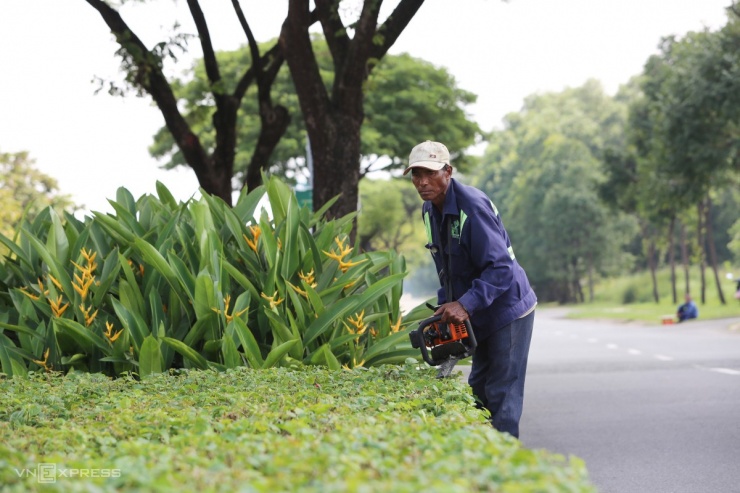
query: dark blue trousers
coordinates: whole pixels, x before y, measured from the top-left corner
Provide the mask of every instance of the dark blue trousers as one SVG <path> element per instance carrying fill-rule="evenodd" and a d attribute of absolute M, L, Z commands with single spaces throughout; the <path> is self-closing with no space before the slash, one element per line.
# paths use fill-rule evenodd
<path fill-rule="evenodd" d="M 534 311 L 525 317 L 517 320 L 493 333 L 478 344 L 473 356 L 472 367 L 468 382 L 481 407 L 488 409 L 491 415 L 491 423 L 497 430 L 508 433 L 515 437 L 519 438 L 519 423 L 523 408 L 524 386 L 528 355 L 533 329 Z"/>

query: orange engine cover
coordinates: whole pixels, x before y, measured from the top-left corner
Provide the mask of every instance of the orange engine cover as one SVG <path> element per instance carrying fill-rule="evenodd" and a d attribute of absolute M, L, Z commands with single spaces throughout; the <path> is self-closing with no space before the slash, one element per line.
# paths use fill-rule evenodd
<path fill-rule="evenodd" d="M 433 346 L 450 343 L 468 338 L 468 333 L 464 323 L 459 324 L 443 323 L 436 322 L 430 325 L 425 332 L 425 338 Z"/>

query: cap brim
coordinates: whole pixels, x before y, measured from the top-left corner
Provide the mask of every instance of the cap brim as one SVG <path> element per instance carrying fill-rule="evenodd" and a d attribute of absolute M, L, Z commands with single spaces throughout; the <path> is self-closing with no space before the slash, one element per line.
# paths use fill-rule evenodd
<path fill-rule="evenodd" d="M 434 161 L 419 161 L 409 166 L 404 170 L 403 175 L 406 175 L 411 169 L 416 168 L 422 168 L 431 170 L 436 171 L 443 169 L 446 165 L 446 163 L 442 163 Z"/>

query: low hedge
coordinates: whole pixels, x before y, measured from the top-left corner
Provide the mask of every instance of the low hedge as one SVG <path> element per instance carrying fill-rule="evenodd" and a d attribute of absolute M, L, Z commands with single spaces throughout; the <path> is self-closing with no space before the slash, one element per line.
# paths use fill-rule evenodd
<path fill-rule="evenodd" d="M 0 390 L 4 403 L 0 411 L 0 483 L 3 491 L 115 491 L 119 490 L 225 492 L 276 492 L 281 491 L 326 492 L 457 492 L 485 491 L 506 492 L 594 492 L 582 460 L 523 448 L 519 441 L 493 430 L 477 408 L 467 387 L 457 379 L 435 380 L 433 370 L 408 365 L 336 371 L 315 367 L 255 371 L 242 367 L 224 372 L 184 370 L 151 376 L 141 381 L 131 377 L 112 379 L 99 374 L 71 373 L 65 376 L 31 373 L 28 378 L 0 379 Z"/>

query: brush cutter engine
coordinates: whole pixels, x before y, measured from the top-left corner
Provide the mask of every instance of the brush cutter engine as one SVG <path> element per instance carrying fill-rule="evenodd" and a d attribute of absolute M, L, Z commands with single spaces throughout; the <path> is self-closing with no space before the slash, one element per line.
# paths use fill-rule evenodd
<path fill-rule="evenodd" d="M 460 324 L 443 323 L 439 314 L 420 322 L 417 328 L 409 333 L 410 340 L 413 348 L 420 349 L 425 362 L 432 366 L 437 366 L 451 359 L 459 360 L 472 355 L 477 344 L 469 319 Z"/>

